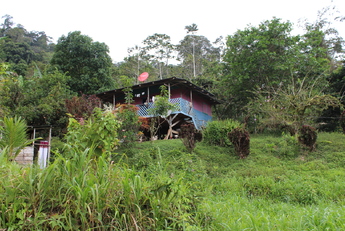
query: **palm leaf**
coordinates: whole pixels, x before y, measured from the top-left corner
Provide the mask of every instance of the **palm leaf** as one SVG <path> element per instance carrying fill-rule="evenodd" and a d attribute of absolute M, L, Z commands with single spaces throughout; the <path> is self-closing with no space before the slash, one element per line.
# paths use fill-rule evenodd
<path fill-rule="evenodd" d="M 1 131 L 0 147 L 3 151 L 2 150 L 2 154 L 6 155 L 8 159 L 14 159 L 20 152 L 23 148 L 33 142 L 33 140 L 28 140 L 27 137 L 27 126 L 25 120 L 20 117 L 14 116 L 16 117 L 6 117 L 1 121 L 2 127 L 0 127 Z"/>

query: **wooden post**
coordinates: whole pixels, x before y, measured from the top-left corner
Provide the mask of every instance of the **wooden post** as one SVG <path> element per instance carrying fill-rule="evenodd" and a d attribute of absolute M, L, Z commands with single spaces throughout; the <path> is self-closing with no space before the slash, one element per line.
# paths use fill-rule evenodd
<path fill-rule="evenodd" d="M 32 137 L 33 141 L 32 146 L 34 149 L 36 135 L 36 128 L 33 128 L 33 139 Z"/>
<path fill-rule="evenodd" d="M 170 84 L 169 82 L 168 85 L 168 98 L 170 101 L 171 93 L 170 90 L 171 92 Z"/>
<path fill-rule="evenodd" d="M 47 155 L 48 153 L 47 158 L 47 165 L 49 165 L 50 155 L 51 146 L 52 132 L 52 127 L 50 126 L 49 130 L 48 145 L 48 151 Z"/>
<path fill-rule="evenodd" d="M 113 99 L 113 108 L 115 111 L 116 105 L 115 107 L 116 103 L 116 99 L 115 94 L 114 92 Z"/>
<path fill-rule="evenodd" d="M 147 101 L 146 99 L 147 105 L 149 103 L 149 99 L 150 95 L 149 86 L 147 89 Z"/>
<path fill-rule="evenodd" d="M 189 104 L 190 106 L 188 114 L 191 114 L 193 106 L 193 97 L 192 90 L 190 90 L 190 103 Z"/>

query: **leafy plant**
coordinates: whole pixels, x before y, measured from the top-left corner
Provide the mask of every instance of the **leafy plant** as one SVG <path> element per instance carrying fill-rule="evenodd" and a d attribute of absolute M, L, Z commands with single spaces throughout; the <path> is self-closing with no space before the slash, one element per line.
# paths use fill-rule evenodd
<path fill-rule="evenodd" d="M 68 131 L 65 137 L 67 144 L 66 149 L 73 148 L 77 148 L 83 150 L 88 148 L 95 147 L 95 152 L 96 156 L 100 156 L 103 153 L 110 153 L 118 146 L 119 142 L 118 136 L 118 132 L 117 132 L 120 127 L 120 122 L 116 118 L 112 111 L 103 111 L 99 108 L 95 108 L 94 112 L 89 119 L 78 122 L 76 119 L 72 118 L 69 119 Z"/>
<path fill-rule="evenodd" d="M 162 123 L 165 121 L 169 124 L 169 131 L 165 139 L 167 139 L 170 135 L 172 133 L 172 129 L 175 124 L 173 124 L 173 121 L 177 115 L 176 113 L 174 116 L 170 114 L 175 110 L 176 110 L 176 105 L 173 103 L 169 102 L 169 93 L 165 85 L 160 86 L 161 91 L 160 95 L 155 97 L 154 105 L 153 107 L 148 109 L 148 113 L 153 116 L 150 119 L 150 127 L 151 139 L 155 136 L 159 129 Z M 163 121 L 160 121 L 162 117 Z"/>
<path fill-rule="evenodd" d="M 14 160 L 17 155 L 19 154 L 22 149 L 34 141 L 27 138 L 27 126 L 25 120 L 20 117 L 14 116 L 16 117 L 6 117 L 0 122 L 2 126 L 0 126 L 0 148 L 4 150 L 2 150 L 2 154 L 6 159 L 10 160 Z"/>
<path fill-rule="evenodd" d="M 247 157 L 249 155 L 250 151 L 250 137 L 249 132 L 244 129 L 244 128 L 239 127 L 234 129 L 230 132 L 228 134 L 229 139 L 232 143 L 234 145 L 236 154 L 242 159 Z"/>
<path fill-rule="evenodd" d="M 121 140 L 122 140 L 122 144 L 129 145 L 134 141 L 138 139 L 139 128 L 140 128 L 141 123 L 139 119 L 139 117 L 137 113 L 138 108 L 134 105 L 128 104 L 120 104 L 122 105 L 117 105 L 117 107 L 115 111 L 116 119 L 120 121 L 122 123 L 121 124 L 118 130 L 118 135 Z"/>
<path fill-rule="evenodd" d="M 314 123 L 313 118 L 317 117 L 322 111 L 330 107 L 339 107 L 340 103 L 338 99 L 330 95 L 324 94 L 318 85 L 323 85 L 316 80 L 311 83 L 307 82 L 307 78 L 295 80 L 293 76 L 289 84 L 282 84 L 276 87 L 259 88 L 255 93 L 257 98 L 248 105 L 249 111 L 262 117 L 261 122 L 265 125 L 271 127 L 279 127 L 286 128 L 292 135 L 296 134 L 302 125 L 308 123 Z"/>
<path fill-rule="evenodd" d="M 222 147 L 231 145 L 231 143 L 229 143 L 228 137 L 228 133 L 232 131 L 234 129 L 242 125 L 237 121 L 230 119 L 226 120 L 212 121 L 208 123 L 206 127 L 203 131 L 203 140 L 207 143 L 211 145 L 213 145 L 222 146 Z"/>

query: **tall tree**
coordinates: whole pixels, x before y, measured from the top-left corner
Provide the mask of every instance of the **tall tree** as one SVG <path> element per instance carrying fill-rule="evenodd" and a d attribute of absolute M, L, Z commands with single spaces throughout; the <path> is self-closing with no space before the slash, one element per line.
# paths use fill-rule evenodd
<path fill-rule="evenodd" d="M 228 37 L 227 44 L 228 48 L 224 58 L 224 62 L 226 76 L 222 80 L 219 86 L 220 95 L 227 102 L 220 114 L 237 115 L 243 112 L 243 108 L 254 96 L 253 92 L 258 87 L 278 87 L 282 85 L 291 83 L 291 80 L 305 79 L 312 82 L 316 79 L 322 78 L 323 81 L 318 81 L 319 85 L 325 84 L 325 73 L 329 67 L 329 62 L 325 59 L 326 51 L 318 46 L 313 46 L 314 42 L 322 39 L 323 33 L 320 32 L 302 36 L 295 36 L 291 35 L 292 25 L 290 22 L 281 22 L 280 19 L 275 18 L 262 22 L 258 27 L 250 26 L 243 30 L 239 30 L 233 35 Z"/>
<path fill-rule="evenodd" d="M 56 46 L 55 47 L 55 52 L 51 61 L 52 64 L 57 66 L 58 69 L 72 77 L 69 83 L 72 91 L 80 93 L 93 94 L 103 90 L 107 90 L 113 88 L 113 82 L 110 76 L 110 70 L 112 63 L 109 53 L 109 49 L 107 45 L 99 42 L 95 42 L 88 36 L 82 35 L 80 31 L 69 32 L 68 36 L 64 36 L 60 37 Z"/>
<path fill-rule="evenodd" d="M 0 32 L 0 37 L 2 37 L 6 36 L 6 32 L 14 26 L 13 17 L 9 15 L 5 15 L 1 17 L 5 20 L 4 21 L 0 26 L 2 27 L 0 30 L 1 34 Z"/>
<path fill-rule="evenodd" d="M 28 69 L 39 64 L 46 64 L 50 61 L 52 50 L 53 45 L 51 42 L 51 38 L 47 36 L 44 32 L 30 31 L 32 32 L 27 31 L 23 26 L 19 24 L 15 25 L 12 20 L 12 16 L 6 15 L 2 18 L 6 18 L 5 19 L 1 29 L 0 27 L 0 62 L 7 62 L 11 64 L 12 68 L 16 73 L 20 75 L 25 76 L 30 74 Z"/>
<path fill-rule="evenodd" d="M 215 48 L 209 40 L 205 36 L 195 35 L 188 35 L 183 38 L 177 47 L 178 54 L 178 58 L 181 62 L 181 66 L 182 66 L 186 69 L 185 74 L 186 78 L 193 79 L 198 76 L 199 77 L 204 74 L 207 68 L 208 64 L 215 61 L 219 62 L 219 49 Z"/>
<path fill-rule="evenodd" d="M 165 68 L 165 74 L 166 76 L 167 74 L 167 70 L 169 69 L 166 68 L 169 64 L 169 60 L 174 57 L 173 56 L 174 46 L 171 42 L 170 36 L 169 36 L 165 34 L 159 34 L 155 34 L 147 37 L 143 42 L 144 46 L 145 45 L 144 49 L 145 49 L 147 54 L 150 55 L 153 62 L 156 63 L 159 74 L 159 78 L 163 80 L 163 74 Z"/>
<path fill-rule="evenodd" d="M 193 76 L 195 79 L 196 75 L 196 71 L 195 56 L 195 38 L 196 37 L 192 36 L 192 52 L 193 68 Z M 187 34 L 191 33 L 193 36 L 198 30 L 197 26 L 194 22 L 192 25 L 185 26 L 186 31 L 187 29 Z"/>
<path fill-rule="evenodd" d="M 330 68 L 330 72 L 342 65 L 340 61 L 344 60 L 345 56 L 344 47 L 344 39 L 339 34 L 338 30 L 334 27 L 334 23 L 339 22 L 345 22 L 345 16 L 341 15 L 339 11 L 334 7 L 329 6 L 320 10 L 317 15 L 317 19 L 313 22 L 304 21 L 303 26 L 306 32 L 305 37 L 309 39 L 315 38 L 314 34 L 319 34 L 318 39 L 312 40 L 311 47 L 320 49 L 318 51 L 322 51 L 322 55 L 319 54 L 316 56 L 326 58 L 331 62 Z"/>
<path fill-rule="evenodd" d="M 144 59 L 145 51 L 143 48 L 137 45 L 133 46 L 135 47 L 128 48 L 128 52 L 129 56 L 128 60 L 131 60 L 136 61 L 135 76 L 139 76 L 140 74 L 141 64 L 141 60 Z"/>
<path fill-rule="evenodd" d="M 0 77 L 1 81 L 0 86 L 0 115 L 15 116 L 20 116 L 26 120 L 29 125 L 50 125 L 62 128 L 66 126 L 67 120 L 65 105 L 65 100 L 73 96 L 67 84 L 69 77 L 55 70 L 51 72 L 47 71 L 43 71 L 40 75 L 34 76 L 30 78 L 24 78 L 13 73 L 9 72 L 9 66 L 0 65 Z M 1 75 L 1 69 L 2 69 L 6 72 Z"/>

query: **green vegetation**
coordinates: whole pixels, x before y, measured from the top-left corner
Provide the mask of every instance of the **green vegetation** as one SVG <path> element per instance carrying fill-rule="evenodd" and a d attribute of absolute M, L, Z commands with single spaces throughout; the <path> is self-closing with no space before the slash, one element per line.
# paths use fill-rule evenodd
<path fill-rule="evenodd" d="M 232 131 L 235 128 L 239 127 L 241 124 L 235 120 L 229 119 L 228 120 L 212 121 L 208 123 L 206 128 L 203 131 L 203 138 L 205 142 L 211 145 L 223 146 L 229 146 L 231 143 L 227 137 L 228 137 L 228 133 Z"/>
<path fill-rule="evenodd" d="M 28 31 L 20 24 L 15 26 L 10 15 L 5 15 L 0 30 L 0 116 L 1 120 L 0 143 L 0 230 L 264 230 L 345 230 L 345 170 L 344 135 L 339 133 L 317 133 L 317 129 L 322 128 L 328 131 L 337 131 L 340 117 L 340 126 L 345 132 L 344 89 L 345 71 L 343 41 L 327 16 L 341 20 L 345 18 L 329 8 L 320 12 L 315 23 L 305 22 L 303 34 L 292 36 L 293 25 L 276 18 L 264 21 L 256 26 L 251 25 L 231 35 L 223 42 L 221 37 L 213 44 L 204 36 L 196 35 L 198 28 L 196 23 L 185 27 L 188 35 L 176 45 L 170 43 L 170 36 L 156 33 L 143 41 L 143 47 L 137 46 L 129 49 L 129 55 L 122 63 L 112 64 L 107 46 L 77 31 L 61 36 L 56 46 L 44 32 Z M 153 137 L 164 119 L 169 125 L 167 140 L 172 135 L 175 117 L 169 113 L 175 106 L 168 102 L 169 95 L 165 88 L 155 101 L 156 107 L 150 112 L 158 117 L 151 119 L 140 119 L 136 114 L 136 109 L 129 105 L 133 100 L 132 85 L 136 83 L 137 76 L 144 71 L 150 71 L 150 81 L 174 76 L 187 79 L 216 95 L 223 102 L 214 109 L 214 119 L 202 132 L 203 140 L 197 143 L 200 134 L 191 126 L 182 130 L 184 140 L 168 140 L 135 143 L 144 134 L 139 130 L 148 129 Z M 11 160 L 27 142 L 25 124 L 21 116 L 31 126 L 49 125 L 56 127 L 53 142 L 53 160 L 47 168 L 41 169 L 37 166 L 20 166 Z M 112 89 L 116 87 L 124 87 L 126 104 L 115 109 L 104 104 L 105 111 L 99 109 L 101 102 L 97 97 L 83 94 L 92 94 Z M 168 65 L 175 52 L 178 57 L 179 65 Z M 281 133 L 284 128 L 291 134 Z M 250 136 L 246 129 L 255 133 Z"/>
<path fill-rule="evenodd" d="M 310 152 L 293 143 L 286 136 L 252 135 L 251 140 L 251 154 L 245 159 L 239 159 L 232 147 L 211 146 L 204 142 L 198 143 L 191 154 L 180 140 L 164 140 L 152 142 L 136 143 L 130 149 L 120 148 L 110 158 L 103 154 L 95 159 L 93 148 L 81 149 L 75 147 L 64 151 L 63 155 L 57 154 L 54 162 L 45 169 L 40 169 L 36 166 L 23 168 L 14 163 L 0 162 L 1 186 L 0 228 L 7 228 L 11 230 L 80 230 L 97 229 L 130 230 L 243 230 L 340 230 L 344 228 L 345 213 L 343 209 L 345 196 L 344 167 L 345 167 L 344 136 L 338 133 L 320 133 L 316 151 Z"/>
<path fill-rule="evenodd" d="M 6 117 L 2 120 L 0 120 L 0 150 L 2 150 L 0 157 L 0 161 L 13 160 L 19 153 L 24 147 L 32 143 L 32 140 L 27 140 L 27 133 L 26 135 L 27 128 L 26 121 L 19 117 L 10 118 Z"/>

